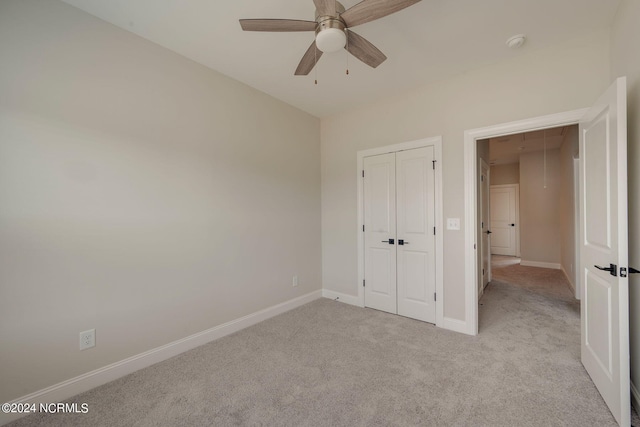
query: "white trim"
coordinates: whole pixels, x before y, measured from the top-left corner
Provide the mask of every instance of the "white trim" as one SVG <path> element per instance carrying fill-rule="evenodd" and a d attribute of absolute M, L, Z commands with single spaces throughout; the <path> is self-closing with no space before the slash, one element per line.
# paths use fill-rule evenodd
<path fill-rule="evenodd" d="M 630 382 L 631 396 L 631 402 L 633 406 L 636 410 L 636 412 L 640 413 L 640 393 L 633 382 Z"/>
<path fill-rule="evenodd" d="M 573 284 L 569 275 L 566 271 L 564 267 L 564 266 L 561 265 L 560 268 L 561 270 L 564 274 L 567 280 L 568 284 L 568 286 L 574 297 L 575 299 L 576 295 L 576 292 L 575 285 Z"/>
<path fill-rule="evenodd" d="M 322 289 L 322 297 L 325 298 L 344 303 L 351 305 L 361 307 L 359 300 L 357 296 L 350 295 L 325 289 Z"/>
<path fill-rule="evenodd" d="M 554 127 L 577 124 L 588 110 L 582 109 L 544 116 L 475 129 L 465 130 L 464 135 L 464 151 L 465 179 L 464 195 L 465 199 L 465 247 L 464 251 L 465 261 L 465 310 L 466 316 L 464 332 L 471 335 L 477 335 L 478 327 L 477 288 L 476 284 L 477 276 L 476 239 L 477 197 L 476 193 L 477 185 L 477 168 L 476 164 L 477 152 L 477 140 Z"/>
<path fill-rule="evenodd" d="M 33 403 L 37 405 L 44 403 L 60 402 L 78 394 L 89 390 L 192 349 L 231 334 L 318 299 L 322 297 L 322 292 L 318 290 L 267 308 L 167 344 L 133 356 L 40 390 L 7 403 Z M 8 414 L 0 413 L 0 426 L 19 418 L 27 414 Z"/>
<path fill-rule="evenodd" d="M 438 297 L 436 301 L 436 326 L 457 331 L 459 328 L 455 322 L 450 322 L 444 318 L 444 295 L 443 270 L 444 266 L 443 257 L 444 251 L 443 202 L 442 163 L 442 136 L 428 138 L 380 147 L 357 152 L 357 168 L 356 172 L 357 186 L 357 214 L 358 222 L 357 226 L 358 278 L 357 286 L 358 293 L 356 306 L 364 307 L 364 290 L 362 285 L 364 278 L 364 235 L 362 228 L 364 221 L 363 203 L 364 197 L 362 173 L 364 169 L 364 158 L 371 156 L 418 148 L 433 146 L 436 163 L 435 178 L 435 202 L 437 207 L 435 214 L 436 236 L 436 293 Z"/>
<path fill-rule="evenodd" d="M 535 261 L 521 260 L 520 265 L 525 266 L 531 267 L 535 267 L 561 270 L 562 268 L 560 263 L 542 262 Z"/>
<path fill-rule="evenodd" d="M 490 208 L 491 190 L 490 175 L 491 167 L 483 158 L 479 158 L 479 176 L 482 177 L 482 169 L 486 167 L 487 173 L 487 188 L 490 194 L 486 194 L 486 198 L 488 207 L 487 211 L 490 218 L 483 218 L 482 212 L 485 208 L 482 206 L 484 195 L 485 197 L 483 184 L 479 186 L 481 198 L 478 202 L 482 205 L 479 207 L 479 214 L 476 223 L 479 222 L 484 219 L 487 224 L 487 230 L 489 230 L 491 226 L 490 222 L 491 212 Z M 491 245 L 491 240 L 490 235 L 486 235 L 489 242 L 488 252 L 487 256 L 488 260 L 487 275 L 487 284 L 484 283 L 484 277 L 479 271 L 483 264 L 485 255 L 483 242 L 484 236 L 481 230 L 479 238 L 481 242 L 478 253 L 481 265 L 478 269 L 478 281 L 482 282 L 481 286 L 478 286 L 479 291 L 478 300 L 482 297 L 485 288 L 491 280 L 492 269 L 491 266 L 492 262 Z"/>
<path fill-rule="evenodd" d="M 467 334 L 467 330 L 468 326 L 466 321 L 458 319 L 443 316 L 443 317 L 437 325 L 438 327 L 460 333 Z"/>
<path fill-rule="evenodd" d="M 581 292 L 579 268 L 580 252 L 581 245 L 580 238 L 580 205 L 579 196 L 580 192 L 579 183 L 579 158 L 574 158 L 573 161 L 574 196 L 574 242 L 574 252 L 573 267 L 574 279 L 573 277 L 575 296 L 579 301 L 581 298 Z"/>

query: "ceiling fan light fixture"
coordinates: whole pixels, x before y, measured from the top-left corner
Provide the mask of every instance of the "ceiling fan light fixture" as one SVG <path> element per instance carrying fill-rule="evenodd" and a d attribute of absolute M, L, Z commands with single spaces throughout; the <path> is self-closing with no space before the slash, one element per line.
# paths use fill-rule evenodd
<path fill-rule="evenodd" d="M 316 39 L 316 45 L 319 50 L 325 53 L 329 53 L 339 51 L 345 47 L 347 38 L 344 30 L 337 28 L 328 28 L 317 33 Z"/>

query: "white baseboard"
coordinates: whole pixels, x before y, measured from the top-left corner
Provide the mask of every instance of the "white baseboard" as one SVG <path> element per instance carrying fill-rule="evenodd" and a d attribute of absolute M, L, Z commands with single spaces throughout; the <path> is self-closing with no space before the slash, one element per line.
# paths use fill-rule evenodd
<path fill-rule="evenodd" d="M 456 332 L 474 336 L 477 334 L 476 331 L 470 330 L 470 326 L 468 322 L 457 319 L 447 317 L 443 317 L 441 323 L 436 324 L 438 327 Z"/>
<path fill-rule="evenodd" d="M 525 266 L 544 268 L 555 269 L 561 270 L 561 265 L 558 263 L 541 262 L 533 261 L 521 260 L 520 265 Z"/>
<path fill-rule="evenodd" d="M 323 288 L 322 293 L 322 297 L 345 303 L 351 305 L 362 307 L 358 297 L 329 290 Z"/>
<path fill-rule="evenodd" d="M 37 407 L 41 403 L 58 403 L 78 394 L 107 383 L 144 368 L 233 333 L 313 301 L 322 297 L 322 291 L 318 290 L 310 293 L 231 321 L 162 346 L 150 350 L 114 363 L 16 399 L 7 403 L 35 403 Z M 0 426 L 26 415 L 0 413 Z"/>
<path fill-rule="evenodd" d="M 631 393 L 631 402 L 632 406 L 636 409 L 636 412 L 640 413 L 640 393 L 636 387 L 633 382 L 630 383 Z"/>
<path fill-rule="evenodd" d="M 569 274 L 566 271 L 564 267 L 564 266 L 561 265 L 561 270 L 564 274 L 568 282 L 569 287 L 574 297 L 576 296 L 576 292 L 575 285 Z"/>

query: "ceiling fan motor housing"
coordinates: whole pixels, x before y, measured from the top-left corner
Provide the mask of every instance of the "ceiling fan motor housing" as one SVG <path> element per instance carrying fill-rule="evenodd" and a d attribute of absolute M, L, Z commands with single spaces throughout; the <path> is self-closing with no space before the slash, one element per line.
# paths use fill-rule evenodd
<path fill-rule="evenodd" d="M 344 5 L 336 1 L 335 4 L 336 16 L 326 15 L 320 15 L 320 13 L 317 9 L 315 15 L 315 20 L 318 24 L 316 30 L 316 45 L 319 50 L 325 53 L 335 52 L 340 50 L 345 47 L 347 38 L 345 33 L 346 25 L 344 21 L 340 18 L 340 14 L 345 11 Z"/>
<path fill-rule="evenodd" d="M 346 32 L 345 33 L 346 25 L 340 18 L 332 17 L 321 17 L 318 22 L 318 26 L 316 30 L 316 45 L 319 50 L 326 53 L 338 51 L 345 47 L 347 39 Z"/>

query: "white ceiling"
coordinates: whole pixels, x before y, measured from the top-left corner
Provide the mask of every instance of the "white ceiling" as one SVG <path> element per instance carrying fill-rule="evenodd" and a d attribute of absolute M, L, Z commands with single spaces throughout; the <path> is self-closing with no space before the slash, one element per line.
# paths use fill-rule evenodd
<path fill-rule="evenodd" d="M 349 58 L 349 77 L 345 73 L 347 58 L 346 51 L 324 55 L 319 62 L 317 73 L 319 84 L 314 86 L 314 72 L 305 77 L 292 75 L 302 56 L 313 40 L 313 32 L 287 33 L 242 32 L 238 22 L 239 18 L 279 18 L 313 20 L 315 8 L 311 0 L 62 0 L 104 20 L 134 33 L 319 117 L 324 117 L 392 94 L 405 92 L 416 87 L 536 49 L 543 48 L 609 27 L 620 0 L 426 0 L 379 20 L 354 27 L 354 31 L 365 37 L 385 53 L 388 59 L 376 69 L 371 69 L 353 57 Z M 518 50 L 511 50 L 504 45 L 507 38 L 520 32 L 527 35 L 527 43 Z M 342 0 L 347 9 L 359 0 Z"/>
<path fill-rule="evenodd" d="M 559 149 L 562 145 L 570 126 L 564 126 L 550 129 L 534 131 L 510 135 L 489 139 L 490 155 L 490 164 L 495 165 L 519 163 L 521 154 L 537 151 Z"/>

